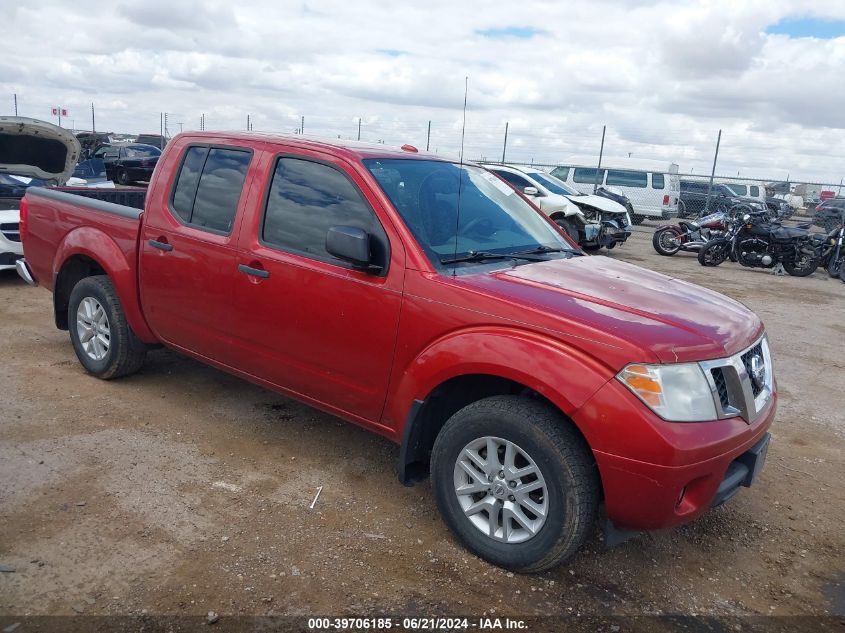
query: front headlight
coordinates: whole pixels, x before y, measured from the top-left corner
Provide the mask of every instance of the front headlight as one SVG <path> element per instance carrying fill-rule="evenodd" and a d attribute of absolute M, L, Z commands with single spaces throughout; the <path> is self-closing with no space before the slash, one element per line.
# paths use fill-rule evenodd
<path fill-rule="evenodd" d="M 663 365 L 630 364 L 618 373 L 617 379 L 653 411 L 665 420 L 680 422 L 688 422 L 714 420 L 718 417 L 712 393 L 705 375 L 697 363 L 683 363 Z"/>

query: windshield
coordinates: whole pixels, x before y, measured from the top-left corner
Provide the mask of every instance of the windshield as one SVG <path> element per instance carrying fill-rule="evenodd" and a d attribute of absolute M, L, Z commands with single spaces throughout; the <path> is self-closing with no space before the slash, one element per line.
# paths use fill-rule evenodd
<path fill-rule="evenodd" d="M 572 247 L 563 238 L 535 209 L 495 175 L 479 167 L 431 160 L 399 159 L 368 159 L 363 161 L 434 265 L 440 268 L 446 261 L 481 252 L 506 254 L 544 247 L 555 250 L 572 251 Z M 460 189 L 460 214 L 457 209 Z"/>
<path fill-rule="evenodd" d="M 579 196 L 583 194 L 571 188 L 563 182 L 552 175 L 541 172 L 526 172 L 528 176 L 541 183 L 546 188 L 553 193 L 560 195 L 570 195 Z"/>

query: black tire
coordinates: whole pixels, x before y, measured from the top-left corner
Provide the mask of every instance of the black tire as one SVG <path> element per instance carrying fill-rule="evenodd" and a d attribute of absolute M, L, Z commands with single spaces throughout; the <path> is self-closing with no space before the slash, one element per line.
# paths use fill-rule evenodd
<path fill-rule="evenodd" d="M 698 253 L 698 260 L 701 265 L 707 267 L 714 267 L 719 265 L 729 257 L 730 243 L 725 238 L 717 238 L 707 242 Z"/>
<path fill-rule="evenodd" d="M 670 234 L 678 237 L 681 233 L 677 227 L 671 226 L 658 229 L 653 235 L 652 241 L 653 247 L 657 253 L 663 256 L 672 256 L 680 251 L 680 244 L 671 245 L 664 238 Z"/>
<path fill-rule="evenodd" d="M 820 265 L 820 258 L 816 255 L 815 257 L 809 258 L 805 261 L 804 266 L 797 266 L 792 263 L 788 263 L 784 262 L 783 267 L 790 276 L 801 277 L 806 277 L 814 273 Z"/>
<path fill-rule="evenodd" d="M 611 250 L 616 247 L 617 243 L 617 242 L 614 241 L 607 244 L 605 247 L 607 250 Z"/>
<path fill-rule="evenodd" d="M 559 218 L 554 220 L 577 245 L 579 242 L 579 232 L 577 228 L 574 223 L 569 220 L 565 218 Z"/>
<path fill-rule="evenodd" d="M 835 278 L 839 278 L 841 274 L 842 265 L 843 261 L 842 258 L 837 259 L 833 257 L 831 257 L 826 267 L 826 269 L 830 277 Z"/>
<path fill-rule="evenodd" d="M 118 183 L 122 185 L 126 185 L 130 182 L 128 173 L 125 169 L 121 169 L 117 175 L 117 179 Z"/>
<path fill-rule="evenodd" d="M 686 205 L 684 201 L 679 199 L 678 202 L 678 217 L 681 218 L 686 218 L 687 216 Z"/>
<path fill-rule="evenodd" d="M 78 359 L 87 372 L 101 379 L 109 379 L 121 377 L 137 372 L 143 364 L 148 346 L 138 340 L 130 328 L 112 283 L 106 275 L 100 275 L 85 278 L 79 281 L 71 292 L 68 309 L 68 322 L 70 337 Z M 78 330 L 78 311 L 83 301 L 88 298 L 92 299 L 101 306 L 105 312 L 109 333 L 107 350 L 102 358 L 94 359 L 85 349 Z"/>
<path fill-rule="evenodd" d="M 475 554 L 495 565 L 518 572 L 533 573 L 549 569 L 569 559 L 580 549 L 591 533 L 595 521 L 600 495 L 600 479 L 591 451 L 573 425 L 555 409 L 544 403 L 521 396 L 494 396 L 473 403 L 454 414 L 446 423 L 435 441 L 431 462 L 432 485 L 436 502 L 446 524 L 464 545 Z M 465 515 L 455 490 L 455 473 L 457 461 L 464 448 L 475 440 L 490 436 L 511 442 L 529 454 L 545 480 L 548 493 L 546 519 L 535 535 L 522 542 L 510 543 L 495 540 L 484 533 Z"/>

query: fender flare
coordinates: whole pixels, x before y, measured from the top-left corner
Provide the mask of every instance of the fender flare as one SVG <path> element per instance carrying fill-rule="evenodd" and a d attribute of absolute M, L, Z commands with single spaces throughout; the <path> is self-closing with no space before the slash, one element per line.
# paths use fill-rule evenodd
<path fill-rule="evenodd" d="M 130 327 L 137 337 L 143 342 L 151 344 L 159 342 L 156 337 L 149 328 L 141 310 L 138 293 L 136 267 L 127 257 L 113 238 L 98 228 L 83 226 L 72 230 L 63 238 L 54 255 L 52 268 L 54 296 L 57 290 L 56 281 L 66 262 L 74 256 L 84 256 L 96 262 L 105 272 L 113 284 Z M 137 244 L 133 244 L 133 256 Z"/>
<path fill-rule="evenodd" d="M 569 417 L 613 377 L 614 371 L 573 346 L 545 335 L 505 326 L 467 328 L 450 333 L 432 342 L 407 365 L 394 391 L 393 402 L 389 417 L 398 422 L 394 440 L 400 443 L 399 475 L 403 483 L 412 483 L 420 478 L 410 474 L 409 464 L 426 460 L 432 438 L 423 431 L 429 421 L 423 413 L 431 395 L 442 385 L 455 378 L 475 376 L 487 376 L 516 383 L 540 395 Z"/>

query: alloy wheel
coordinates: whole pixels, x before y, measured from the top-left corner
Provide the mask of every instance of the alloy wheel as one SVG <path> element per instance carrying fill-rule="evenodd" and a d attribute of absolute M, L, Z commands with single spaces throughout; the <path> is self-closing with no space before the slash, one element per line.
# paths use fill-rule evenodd
<path fill-rule="evenodd" d="M 472 441 L 461 450 L 456 461 L 454 471 L 454 486 L 458 501 L 465 515 L 477 529 L 492 539 L 509 544 L 525 542 L 535 536 L 543 526 L 549 511 L 547 486 L 541 471 L 528 453 L 514 443 L 498 437 L 485 436 Z"/>
<path fill-rule="evenodd" d="M 79 340 L 86 354 L 92 359 L 98 361 L 103 360 L 107 355 L 110 345 L 110 328 L 108 318 L 104 308 L 94 297 L 85 297 L 81 301 L 77 310 L 76 327 Z"/>

